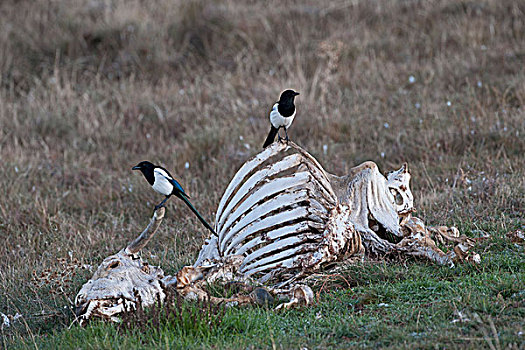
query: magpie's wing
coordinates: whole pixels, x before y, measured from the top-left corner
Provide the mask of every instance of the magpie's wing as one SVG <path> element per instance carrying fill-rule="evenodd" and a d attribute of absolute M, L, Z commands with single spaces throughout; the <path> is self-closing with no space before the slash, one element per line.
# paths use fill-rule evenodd
<path fill-rule="evenodd" d="M 178 191 L 186 197 L 189 198 L 191 197 L 187 194 L 179 183 L 179 182 L 174 179 L 171 179 L 170 181 Z"/>
<path fill-rule="evenodd" d="M 187 195 L 182 187 L 179 183 L 179 182 L 175 180 L 167 170 L 161 167 L 157 167 L 159 168 L 155 168 L 154 172 L 165 178 L 167 180 L 174 186 L 175 190 L 183 194 L 190 199 L 189 195 Z"/>

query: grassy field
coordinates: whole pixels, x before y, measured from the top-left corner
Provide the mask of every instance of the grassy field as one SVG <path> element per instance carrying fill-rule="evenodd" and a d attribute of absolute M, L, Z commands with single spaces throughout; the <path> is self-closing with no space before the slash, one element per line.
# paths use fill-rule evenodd
<path fill-rule="evenodd" d="M 516 0 L 454 1 L 238 1 L 226 0 L 154 1 L 23 1 L 8 0 L 0 2 L 0 312 L 13 318 L 11 327 L 2 327 L 0 347 L 7 348 L 293 348 L 342 348 L 367 346 L 377 348 L 525 348 L 525 256 L 523 243 L 512 243 L 507 234 L 525 229 L 525 3 Z M 143 159 L 163 164 L 180 180 L 197 208 L 211 221 L 223 190 L 240 165 L 260 149 L 269 129 L 268 110 L 285 87 L 299 91 L 298 113 L 289 137 L 312 153 L 329 172 L 340 174 L 366 160 L 374 160 L 383 172 L 409 162 L 418 215 L 429 224 L 455 225 L 468 236 L 491 235 L 473 250 L 481 253 L 481 265 L 464 265 L 451 269 L 419 261 L 367 262 L 349 268 L 314 287 L 319 299 L 313 308 L 278 313 L 257 308 L 227 310 L 215 326 L 207 326 L 204 320 L 177 323 L 166 320 L 134 330 L 101 323 L 72 327 L 72 298 L 103 258 L 119 250 L 144 227 L 156 202 L 160 199 L 131 167 Z M 163 225 L 142 256 L 171 274 L 194 260 L 207 233 L 181 203 L 171 199 Z"/>

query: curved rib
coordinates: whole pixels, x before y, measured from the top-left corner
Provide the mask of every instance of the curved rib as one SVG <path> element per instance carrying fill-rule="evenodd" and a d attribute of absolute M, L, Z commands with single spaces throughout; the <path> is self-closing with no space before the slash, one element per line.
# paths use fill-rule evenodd
<path fill-rule="evenodd" d="M 287 222 L 296 222 L 293 224 L 289 224 L 286 226 L 292 226 L 299 221 L 306 222 L 311 229 L 317 229 L 319 222 L 325 221 L 326 217 L 313 208 L 303 207 L 299 207 L 256 221 L 241 230 L 239 235 L 229 243 L 225 250 L 225 254 L 230 254 L 232 250 L 244 241 L 248 239 L 252 236 L 257 236 L 261 237 L 261 233 L 274 226 L 279 226 L 284 224 Z M 265 233 L 266 237 L 280 228 L 276 228 L 271 231 Z M 313 232 L 311 232 L 311 237 L 315 237 L 317 235 Z"/>
<path fill-rule="evenodd" d="M 254 261 L 269 253 L 284 250 L 291 246 L 295 246 L 299 243 L 303 244 L 307 241 L 311 241 L 311 237 L 303 234 L 289 237 L 272 242 L 261 248 L 256 250 L 244 258 L 243 263 L 240 267 L 245 266 Z M 323 239 L 322 235 L 319 235 L 319 239 Z M 276 256 L 274 253 L 272 256 Z M 263 259 L 259 260 L 262 261 Z"/>
<path fill-rule="evenodd" d="M 300 267 L 295 263 L 297 260 L 302 258 L 303 253 L 316 251 L 319 247 L 318 242 L 313 244 L 303 244 L 267 257 L 256 261 L 250 265 L 241 266 L 240 271 L 249 276 L 258 272 L 278 267 L 280 268 L 284 267 L 288 268 L 295 267 Z"/>
<path fill-rule="evenodd" d="M 300 234 L 310 228 L 310 226 L 306 220 L 302 222 L 298 223 L 287 226 L 281 227 L 275 230 L 271 231 L 264 237 L 258 236 L 254 238 L 248 242 L 244 243 L 240 249 L 235 252 L 236 255 L 240 255 L 245 253 L 254 247 L 269 240 L 274 240 L 294 234 Z"/>
<path fill-rule="evenodd" d="M 275 215 L 264 218 L 249 225 L 238 231 L 231 230 L 226 238 L 220 243 L 221 252 L 228 253 L 234 246 L 234 242 L 230 241 L 234 235 L 240 232 L 241 234 L 239 237 L 241 242 L 247 237 L 255 233 L 286 222 L 304 217 L 310 214 L 307 208 L 301 207 L 281 212 Z M 229 247 L 225 247 L 227 243 Z"/>
<path fill-rule="evenodd" d="M 241 203 L 241 206 L 231 214 L 223 227 L 222 231 L 233 230 L 245 227 L 254 220 L 261 218 L 267 215 L 271 212 L 296 203 L 307 200 L 309 198 L 307 190 L 296 191 L 298 192 L 289 192 L 287 191 L 276 196 L 264 202 L 260 205 L 253 207 L 249 207 L 246 209 Z M 242 215 L 243 217 L 238 221 L 237 221 Z"/>
<path fill-rule="evenodd" d="M 240 184 L 245 177 L 256 167 L 268 160 L 271 156 L 280 152 L 289 146 L 281 143 L 274 143 L 252 158 L 245 163 L 241 167 L 237 172 L 232 180 L 226 189 L 222 197 L 217 210 L 216 218 L 216 222 L 219 222 L 219 217 L 229 199 L 234 191 Z"/>
<path fill-rule="evenodd" d="M 311 178 L 310 174 L 306 172 L 298 173 L 285 177 L 276 179 L 261 186 L 242 202 L 237 209 L 240 212 L 244 212 L 260 201 L 291 188 L 302 185 L 308 182 Z M 230 231 L 220 230 L 219 232 L 221 251 L 224 247 L 225 241 L 229 240 L 233 233 Z M 237 205 L 238 203 L 231 202 L 230 205 Z M 224 220 L 227 216 L 225 214 Z"/>
<path fill-rule="evenodd" d="M 242 198 L 252 190 L 257 187 L 258 184 L 279 173 L 290 169 L 301 164 L 302 157 L 298 154 L 294 154 L 283 158 L 277 162 L 263 168 L 259 170 L 252 175 L 241 185 L 227 205 L 223 212 L 221 208 L 217 211 L 217 221 L 216 226 L 218 232 L 222 231 L 224 223 L 225 217 L 241 200 Z M 238 179 L 236 175 L 234 179 Z"/>

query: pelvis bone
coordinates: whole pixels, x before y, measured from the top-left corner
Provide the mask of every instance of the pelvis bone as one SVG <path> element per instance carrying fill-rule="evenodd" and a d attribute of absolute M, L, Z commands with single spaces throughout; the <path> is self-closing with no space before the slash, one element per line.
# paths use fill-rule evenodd
<path fill-rule="evenodd" d="M 186 299 L 204 299 L 229 305 L 256 303 L 275 297 L 282 299 L 285 294 L 291 301 L 281 304 L 280 308 L 312 303 L 312 294 L 306 283 L 310 276 L 328 264 L 367 256 L 381 258 L 390 255 L 402 254 L 428 259 L 437 263 L 452 266 L 456 262 L 464 260 L 479 261 L 479 256 L 468 253 L 474 242 L 451 228 L 427 229 L 422 220 L 410 216 L 414 209 L 413 196 L 409 186 L 410 176 L 407 164 L 383 177 L 375 163 L 366 162 L 350 170 L 348 175 L 340 177 L 327 173 L 311 155 L 293 143 L 276 142 L 246 162 L 237 172 L 223 194 L 216 213 L 215 229 L 219 236 L 212 236 L 206 240 L 194 265 L 184 267 L 175 277 L 163 276 L 162 269 L 149 266 L 135 255 L 151 239 L 164 214 L 164 208 L 158 211 L 140 237 L 116 255 L 106 258 L 91 280 L 83 286 L 76 299 L 76 304 L 84 318 L 95 316 L 113 318 L 127 306 L 134 306 L 139 295 L 144 307 L 164 298 L 164 288 L 170 285 Z M 207 283 L 234 281 L 257 286 L 266 286 L 263 293 L 260 288 L 248 295 L 239 295 L 228 299 L 212 297 L 205 291 Z M 457 247 L 448 253 L 441 251 L 431 238 L 437 233 L 441 242 L 450 242 Z"/>

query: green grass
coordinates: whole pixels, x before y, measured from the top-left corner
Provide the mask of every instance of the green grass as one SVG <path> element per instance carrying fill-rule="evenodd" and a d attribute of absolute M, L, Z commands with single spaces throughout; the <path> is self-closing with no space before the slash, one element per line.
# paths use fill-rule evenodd
<path fill-rule="evenodd" d="M 170 347 L 263 348 L 386 347 L 399 348 L 524 348 L 524 247 L 511 242 L 506 234 L 525 227 L 525 9 L 523 0 L 439 1 L 238 1 L 228 0 L 148 1 L 100 0 L 16 1 L 0 1 L 0 312 L 8 316 L 23 315 L 2 331 L 2 348 L 83 348 Z M 384 173 L 408 161 L 418 215 L 429 225 L 453 225 L 468 236 L 479 237 L 483 231 L 491 236 L 473 249 L 483 258 L 479 266 L 461 265 L 452 270 L 418 261 L 367 262 L 313 286 L 320 299 L 313 308 L 280 313 L 258 308 L 230 309 L 214 332 L 198 335 L 193 327 L 180 327 L 130 334 L 111 324 L 71 325 L 73 297 L 103 259 L 121 249 L 141 231 L 159 199 L 130 167 L 145 159 L 164 165 L 181 182 L 196 208 L 211 222 L 222 193 L 237 169 L 260 149 L 268 131 L 268 111 L 285 87 L 299 91 L 297 116 L 289 132 L 291 139 L 314 155 L 327 171 L 341 176 L 363 161 L 373 160 Z M 207 233 L 181 203 L 172 200 L 160 229 L 142 254 L 145 260 L 172 275 L 195 259 Z M 462 312 L 471 322 L 451 322 Z"/>
<path fill-rule="evenodd" d="M 162 318 L 159 326 L 147 326 L 126 331 L 116 325 L 93 321 L 85 327 L 76 326 L 69 330 L 57 330 L 50 334 L 35 335 L 37 347 L 53 349 L 58 347 L 91 349 L 104 348 L 273 348 L 333 348 L 368 347 L 397 348 L 401 347 L 422 348 L 449 348 L 464 347 L 473 349 L 494 347 L 499 348 L 523 348 L 525 341 L 517 332 L 523 332 L 525 314 L 523 248 L 510 245 L 503 238 L 495 238 L 493 242 L 481 244 L 478 248 L 486 252 L 481 265 L 461 265 L 454 269 L 421 263 L 366 263 L 348 267 L 337 276 L 318 281 L 317 289 L 319 299 L 313 307 L 280 312 L 256 307 L 232 308 L 226 310 L 218 325 L 210 327 L 202 320 L 171 323 Z M 32 348 L 33 339 L 18 340 L 12 348 Z M 196 308 L 195 304 L 185 304 L 187 308 Z M 465 318 L 460 321 L 459 311 Z"/>

